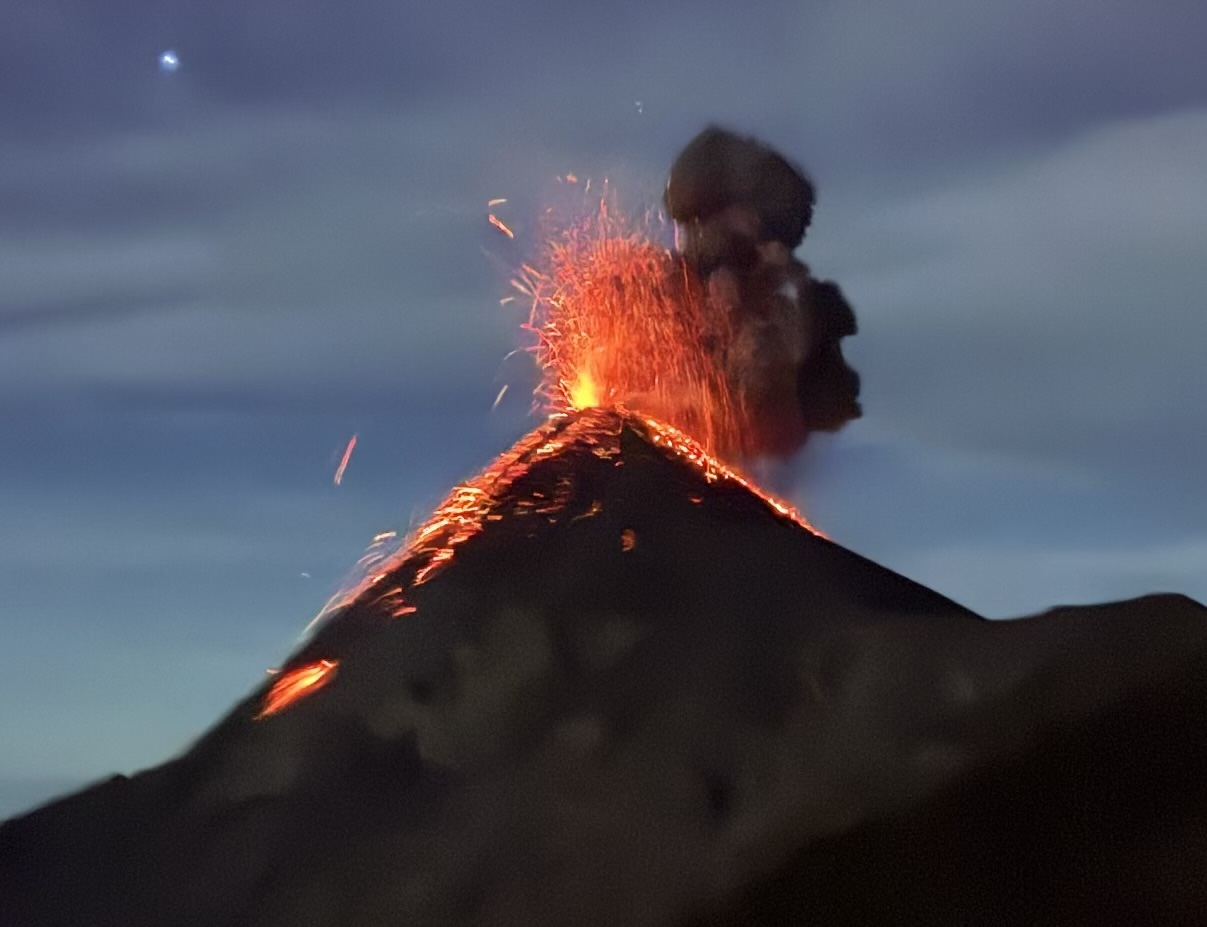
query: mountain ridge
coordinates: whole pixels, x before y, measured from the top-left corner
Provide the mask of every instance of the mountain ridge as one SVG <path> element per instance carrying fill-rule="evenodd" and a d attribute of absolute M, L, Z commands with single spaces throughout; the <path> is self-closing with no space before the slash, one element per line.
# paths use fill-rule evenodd
<path fill-rule="evenodd" d="M 325 679 L 270 714 L 264 708 L 279 679 L 262 684 L 179 758 L 128 779 L 111 780 L 0 826 L 0 881 L 18 888 L 0 898 L 0 921 L 17 924 L 442 924 L 1035 923 L 1038 914 L 1103 911 L 1075 898 L 1077 885 L 1117 886 L 1086 841 L 1050 839 L 1069 859 L 1041 847 L 1050 899 L 1008 907 L 1023 840 L 1009 825 L 1034 797 L 1017 783 L 1053 784 L 1040 803 L 1051 825 L 1097 834 L 1087 809 L 1154 806 L 1144 788 L 1182 747 L 1192 770 L 1207 772 L 1194 720 L 1207 704 L 1207 609 L 1183 597 L 1158 596 L 995 623 L 816 534 L 677 433 L 630 413 L 588 409 L 543 426 L 451 497 L 409 544 L 374 561 L 282 668 L 282 675 L 328 660 Z M 1207 776 L 1185 775 L 1162 801 L 1194 810 L 1166 858 L 1193 870 Z M 981 836 L 986 859 L 1001 858 L 1006 874 L 950 859 L 945 844 L 967 848 L 980 821 L 1016 838 Z M 1133 881 L 1133 912 L 1170 911 L 1167 889 Z M 1083 732 L 1101 729 L 1129 750 L 1114 757 Z M 1189 924 L 1201 897 L 1188 890 L 1175 899 Z M 879 859 L 874 891 L 863 868 Z M 1067 764 L 1044 765 L 1067 744 Z M 1127 765 L 1138 751 L 1163 761 Z M 1147 822 L 1125 814 L 1136 837 Z"/>

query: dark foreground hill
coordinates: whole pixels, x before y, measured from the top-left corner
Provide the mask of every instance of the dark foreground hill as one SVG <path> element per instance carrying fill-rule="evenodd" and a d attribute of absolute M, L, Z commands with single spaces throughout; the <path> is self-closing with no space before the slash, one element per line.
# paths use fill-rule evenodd
<path fill-rule="evenodd" d="M 132 777 L 111 780 L 0 826 L 0 925 L 371 927 L 379 925 L 1196 924 L 1207 922 L 1207 609 L 1183 597 L 1161 596 L 993 623 L 808 531 L 666 433 L 619 413 L 591 412 L 555 423 L 522 443 L 438 516 L 427 536 L 327 620 L 284 669 L 327 660 L 326 684 L 264 718 L 266 684 L 179 759 Z"/>

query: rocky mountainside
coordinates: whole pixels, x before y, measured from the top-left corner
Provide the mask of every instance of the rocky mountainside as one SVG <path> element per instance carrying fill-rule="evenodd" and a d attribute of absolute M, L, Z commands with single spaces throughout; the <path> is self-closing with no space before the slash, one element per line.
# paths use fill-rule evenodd
<path fill-rule="evenodd" d="M 278 676 L 250 695 L 183 756 L 139 775 L 107 781 L 0 826 L 0 923 L 7 925 L 340 925 L 572 925 L 1204 923 L 1207 905 L 1207 609 L 1181 596 L 1157 596 L 994 623 L 813 533 L 673 433 L 624 413 L 596 410 L 561 418 L 525 439 L 480 479 L 456 492 L 410 548 L 381 562 L 328 616 Z M 292 700 L 280 698 L 284 678 L 318 680 Z"/>

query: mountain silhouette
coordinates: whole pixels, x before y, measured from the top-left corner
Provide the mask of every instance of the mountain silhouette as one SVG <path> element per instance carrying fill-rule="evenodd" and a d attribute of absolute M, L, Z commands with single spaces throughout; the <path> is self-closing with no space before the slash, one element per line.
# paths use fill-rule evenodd
<path fill-rule="evenodd" d="M 595 409 L 559 417 L 530 435 L 442 509 L 417 542 L 390 559 L 327 616 L 288 662 L 180 757 L 131 777 L 116 777 L 0 826 L 0 923 L 7 925 L 341 925 L 626 925 L 1204 923 L 1207 902 L 1207 609 L 1182 596 L 1158 596 L 993 622 L 814 533 L 674 433 L 623 411 Z M 323 679 L 285 705 L 273 700 L 282 680 L 316 665 Z"/>

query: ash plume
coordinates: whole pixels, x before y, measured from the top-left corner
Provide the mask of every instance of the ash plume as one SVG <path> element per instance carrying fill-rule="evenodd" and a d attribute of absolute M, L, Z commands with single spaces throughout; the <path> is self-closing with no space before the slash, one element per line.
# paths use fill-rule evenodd
<path fill-rule="evenodd" d="M 709 308 L 717 320 L 710 328 L 725 335 L 705 334 L 706 348 L 712 353 L 741 409 L 748 430 L 743 450 L 750 455 L 787 457 L 801 447 L 813 431 L 834 431 L 860 415 L 858 374 L 842 358 L 841 339 L 856 333 L 855 314 L 835 282 L 815 279 L 807 265 L 793 255 L 810 224 L 815 198 L 814 187 L 802 171 L 764 143 L 710 126 L 684 147 L 672 166 L 664 198 L 671 219 L 680 225 L 682 255 L 705 285 Z"/>

